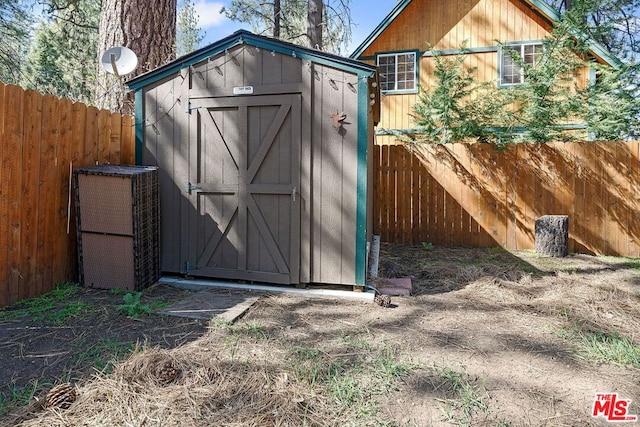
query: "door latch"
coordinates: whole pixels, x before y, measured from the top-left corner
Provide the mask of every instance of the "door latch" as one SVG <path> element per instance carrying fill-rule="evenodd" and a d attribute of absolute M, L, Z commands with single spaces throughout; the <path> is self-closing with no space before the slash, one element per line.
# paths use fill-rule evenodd
<path fill-rule="evenodd" d="M 292 189 L 292 202 L 295 203 L 296 201 L 297 189 L 298 188 L 294 187 Z"/>
<path fill-rule="evenodd" d="M 185 184 L 184 191 L 189 194 L 190 194 L 195 190 L 200 190 L 202 189 L 201 186 L 195 184 L 189 183 L 191 182 L 186 182 Z"/>

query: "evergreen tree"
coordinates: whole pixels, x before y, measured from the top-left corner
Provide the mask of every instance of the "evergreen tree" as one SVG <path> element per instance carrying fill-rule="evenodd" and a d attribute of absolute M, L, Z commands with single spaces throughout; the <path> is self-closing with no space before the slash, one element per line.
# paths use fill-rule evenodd
<path fill-rule="evenodd" d="M 21 81 L 24 87 L 86 103 L 93 102 L 95 85 L 98 27 L 100 12 L 100 0 L 86 0 L 69 5 L 68 8 L 52 10 L 50 20 L 42 20 L 36 32 L 35 37 L 23 68 L 23 75 Z"/>
<path fill-rule="evenodd" d="M 0 0 L 0 82 L 16 84 L 20 81 L 20 65 L 25 55 L 29 41 L 30 29 L 33 21 L 27 10 L 27 6 L 25 2 L 21 0 Z"/>
<path fill-rule="evenodd" d="M 138 67 L 125 78 L 130 78 L 163 65 L 175 58 L 176 36 L 176 18 L 177 0 L 155 0 L 152 7 L 141 7 L 139 2 L 135 0 L 102 0 L 98 45 L 98 51 L 99 55 L 114 46 L 125 46 L 138 55 Z M 96 105 L 102 108 L 106 108 L 126 114 L 133 114 L 133 99 L 125 94 L 122 82 L 99 67 L 97 78 Z"/>
<path fill-rule="evenodd" d="M 352 25 L 350 7 L 350 0 L 285 0 L 260 1 L 256 0 L 231 0 L 229 7 L 222 10 L 229 19 L 250 24 L 253 32 L 277 38 L 302 45 L 321 49 L 338 54 L 347 47 L 351 39 L 351 29 Z M 321 38 L 317 35 L 321 33 Z"/>
<path fill-rule="evenodd" d="M 527 64 L 515 52 L 512 59 L 523 68 L 526 77 L 522 84 L 498 89 L 494 84 L 478 83 L 473 74 L 475 70 L 464 66 L 465 55 L 452 58 L 435 57 L 435 84 L 432 88 L 422 89 L 414 109 L 415 135 L 400 137 L 410 143 L 442 143 L 472 140 L 495 143 L 500 146 L 516 142 L 540 142 L 596 139 L 601 140 L 617 140 L 635 135 L 638 129 L 639 98 L 635 95 L 636 87 L 630 79 L 632 68 L 623 66 L 616 68 L 598 65 L 586 59 L 587 48 L 574 37 L 571 22 L 563 21 L 543 43 L 544 51 L 542 59 L 534 64 Z M 583 67 L 596 67 L 598 78 L 590 87 L 581 88 L 574 86 L 576 72 Z M 571 127 L 572 123 L 586 126 Z"/>
<path fill-rule="evenodd" d="M 323 0 L 308 0 L 307 11 L 307 42 L 309 46 L 317 49 L 322 50 L 323 46 L 323 23 L 324 7 Z"/>
<path fill-rule="evenodd" d="M 37 30 L 23 69 L 23 74 L 21 78 L 21 85 L 26 88 L 34 89 L 42 93 L 56 94 L 62 90 L 61 84 L 63 75 L 63 71 L 58 67 L 56 63 L 60 56 L 64 54 L 63 48 L 60 44 L 55 29 L 44 21 L 41 21 Z"/>
<path fill-rule="evenodd" d="M 604 139 L 607 134 L 611 140 L 617 135 L 623 134 L 630 138 L 640 138 L 640 108 L 637 101 L 640 97 L 640 0 L 566 0 L 562 1 L 554 0 L 552 4 L 564 11 L 563 20 L 572 24 L 575 33 L 582 34 L 600 43 L 624 63 L 616 69 L 593 65 L 598 74 L 598 84 L 590 91 L 588 100 L 590 128 Z M 625 131 L 620 131 L 620 122 L 624 122 Z M 604 100 L 614 98 L 617 102 L 604 102 Z M 614 121 L 609 120 L 613 116 L 618 118 Z"/>
<path fill-rule="evenodd" d="M 525 78 L 521 84 L 508 88 L 503 88 L 499 92 L 510 92 L 517 105 L 514 111 L 515 118 L 522 131 L 512 137 L 525 141 L 544 142 L 559 140 L 586 139 L 586 134 L 566 126 L 571 123 L 584 123 L 586 119 L 582 107 L 585 100 L 583 96 L 585 92 L 574 85 L 578 69 L 591 66 L 581 58 L 588 53 L 584 44 L 574 42 L 569 23 L 560 23 L 543 42 L 543 57 L 534 64 L 525 63 L 521 57 L 511 51 L 514 60 L 523 70 Z"/>
<path fill-rule="evenodd" d="M 198 26 L 198 16 L 196 12 L 193 0 L 183 0 L 177 14 L 176 43 L 176 52 L 178 56 L 181 56 L 191 52 L 197 49 L 204 38 L 205 35 L 202 30 Z"/>
<path fill-rule="evenodd" d="M 434 77 L 437 83 L 432 89 L 420 91 L 412 116 L 417 130 L 415 134 L 404 136 L 405 141 L 413 144 L 418 143 L 437 143 L 442 144 L 473 139 L 480 141 L 488 141 L 492 136 L 489 130 L 489 117 L 499 109 L 493 104 L 478 105 L 483 99 L 490 100 L 496 98 L 487 96 L 492 89 L 489 83 L 480 83 L 473 76 L 476 69 L 465 66 L 465 55 L 459 55 L 444 57 L 437 55 L 434 58 Z M 471 96 L 474 94 L 482 94 L 479 98 Z"/>
<path fill-rule="evenodd" d="M 565 19 L 572 19 L 584 32 L 607 48 L 614 55 L 622 60 L 629 60 L 633 58 L 637 58 L 640 53 L 640 0 L 546 0 L 550 5 L 563 13 Z"/>
<path fill-rule="evenodd" d="M 586 119 L 591 136 L 597 139 L 611 141 L 623 139 L 638 139 L 640 135 L 640 100 L 638 84 L 638 72 L 635 67 L 623 66 L 618 69 L 599 65 L 593 65 L 597 73 L 597 84 L 582 92 L 583 104 L 583 115 Z"/>

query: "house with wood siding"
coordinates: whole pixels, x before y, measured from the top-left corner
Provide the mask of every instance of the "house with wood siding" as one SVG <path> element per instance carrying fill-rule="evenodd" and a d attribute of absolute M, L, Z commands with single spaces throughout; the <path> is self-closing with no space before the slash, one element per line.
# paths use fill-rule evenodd
<path fill-rule="evenodd" d="M 558 12 L 541 0 L 401 0 L 396 6 L 354 52 L 350 57 L 377 65 L 380 73 L 381 105 L 381 117 L 377 139 L 378 143 L 392 143 L 394 136 L 384 135 L 390 131 L 406 131 L 412 128 L 410 115 L 417 100 L 419 86 L 427 87 L 433 84 L 434 55 L 451 55 L 463 53 L 467 56 L 467 66 L 477 68 L 476 77 L 481 81 L 494 81 L 497 85 L 506 87 L 519 84 L 525 79 L 521 69 L 507 50 L 516 50 L 526 63 L 535 63 L 542 53 L 542 42 L 550 33 L 560 18 Z M 597 62 L 610 65 L 619 65 L 618 60 L 599 44 L 592 41 L 589 45 L 591 57 Z M 579 86 L 586 87 L 595 76 L 595 72 L 586 68 L 576 75 Z"/>

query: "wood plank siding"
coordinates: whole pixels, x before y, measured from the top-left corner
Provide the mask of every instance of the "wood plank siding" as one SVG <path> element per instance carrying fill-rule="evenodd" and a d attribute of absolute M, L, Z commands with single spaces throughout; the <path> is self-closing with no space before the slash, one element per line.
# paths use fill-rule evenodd
<path fill-rule="evenodd" d="M 244 280 L 258 280 L 269 277 L 248 271 L 273 268 L 273 281 L 282 282 L 285 278 L 282 273 L 289 270 L 295 283 L 314 283 L 356 285 L 358 268 L 357 261 L 357 205 L 360 188 L 370 191 L 360 180 L 358 166 L 361 154 L 358 150 L 360 109 L 358 94 L 360 90 L 358 75 L 333 66 L 330 61 L 318 62 L 280 50 L 241 44 L 214 53 L 142 87 L 144 120 L 142 164 L 159 166 L 162 203 L 162 270 L 166 272 L 221 275 L 231 278 L 233 269 L 246 271 L 236 278 Z M 220 249 L 209 247 L 205 253 L 209 266 L 195 255 L 210 243 L 210 236 L 199 235 L 194 222 L 220 217 L 217 226 L 230 225 L 229 231 L 219 230 L 224 234 Z M 207 203 L 200 193 L 213 190 L 211 186 L 185 191 L 185 184 L 203 182 L 197 167 L 200 163 L 216 184 L 216 195 Z M 266 196 L 248 195 L 236 201 L 244 185 L 256 189 L 259 182 L 261 190 L 275 194 L 287 185 L 291 188 L 288 195 L 281 194 L 277 203 Z M 257 133 L 266 138 L 275 119 L 284 124 L 270 148 L 258 144 Z M 250 219 L 245 225 L 242 212 L 254 199 L 253 214 L 261 212 L 256 222 Z M 289 251 L 286 232 L 293 227 L 299 229 L 298 235 L 291 235 L 300 242 Z M 211 144 L 227 148 L 230 152 L 211 157 L 205 150 Z M 344 113 L 347 118 L 336 128 L 331 114 Z M 293 203 L 298 205 L 299 219 L 291 218 L 287 208 Z M 261 227 L 269 227 L 275 243 L 267 244 Z M 262 252 L 260 259 L 244 258 L 248 252 Z M 252 93 L 238 96 L 238 88 L 245 88 Z M 227 206 L 227 213 L 216 212 L 217 207 Z M 373 123 L 363 130 L 373 135 Z M 251 165 L 256 157 L 265 163 Z M 247 243 L 236 237 L 247 234 Z M 189 243 L 202 240 L 200 246 Z M 271 256 L 276 256 L 270 268 Z M 300 266 L 288 266 L 289 261 Z"/>
<path fill-rule="evenodd" d="M 499 246 L 509 249 L 534 249 L 534 221 L 542 215 L 557 214 L 569 216 L 569 248 L 570 252 L 640 257 L 640 173 L 638 169 L 640 142 L 590 142 L 531 144 L 519 144 L 499 153 L 489 144 L 459 144 L 423 146 L 412 152 L 399 145 L 375 146 L 376 162 L 374 232 L 387 242 L 416 244 L 427 242 L 438 245 L 484 247 Z"/>
<path fill-rule="evenodd" d="M 70 168 L 93 165 L 98 163 L 134 163 L 134 133 L 133 118 L 62 99 L 13 86 L 0 84 L 0 307 L 22 299 L 36 296 L 54 288 L 57 283 L 77 281 L 77 263 L 74 207 L 69 211 L 69 188 Z"/>
<path fill-rule="evenodd" d="M 477 69 L 475 75 L 478 80 L 497 82 L 499 69 L 499 44 L 515 42 L 539 42 L 549 35 L 551 23 L 524 1 L 504 0 L 412 0 L 357 57 L 362 60 L 375 65 L 377 55 L 409 51 L 418 52 L 418 84 L 423 87 L 429 87 L 434 84 L 433 75 L 434 60 L 431 52 L 443 54 L 459 52 L 462 47 L 467 48 L 465 65 Z M 381 119 L 378 130 L 404 130 L 413 128 L 410 116 L 417 98 L 417 93 L 383 93 L 381 103 Z M 583 69 L 576 78 L 579 86 L 584 87 L 589 81 L 589 69 Z M 377 144 L 394 143 L 391 136 L 379 135 Z"/>

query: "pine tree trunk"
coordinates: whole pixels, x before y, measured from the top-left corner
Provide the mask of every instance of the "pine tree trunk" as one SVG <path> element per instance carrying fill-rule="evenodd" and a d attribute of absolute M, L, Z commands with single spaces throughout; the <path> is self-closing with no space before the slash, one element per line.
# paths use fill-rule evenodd
<path fill-rule="evenodd" d="M 322 22 L 323 0 L 308 0 L 307 33 L 309 43 L 309 47 L 320 50 L 323 48 L 322 37 Z"/>
<path fill-rule="evenodd" d="M 152 5 L 135 0 L 102 0 L 101 16 L 98 43 L 99 53 L 98 62 L 104 52 L 108 49 L 115 46 L 124 46 L 134 51 L 138 57 L 138 66 L 134 72 L 124 77 L 125 81 L 145 72 L 156 68 L 175 58 L 176 10 L 178 0 L 155 0 Z M 122 91 L 122 86 L 114 75 L 106 73 L 99 65 L 97 79 L 96 105 L 101 108 L 106 108 L 126 114 L 133 114 L 133 102 Z"/>
<path fill-rule="evenodd" d="M 281 1 L 279 0 L 274 0 L 274 21 L 273 38 L 278 39 L 280 38 L 281 28 Z"/>

